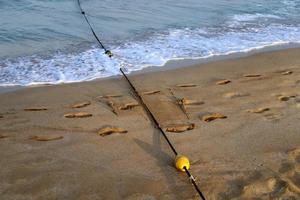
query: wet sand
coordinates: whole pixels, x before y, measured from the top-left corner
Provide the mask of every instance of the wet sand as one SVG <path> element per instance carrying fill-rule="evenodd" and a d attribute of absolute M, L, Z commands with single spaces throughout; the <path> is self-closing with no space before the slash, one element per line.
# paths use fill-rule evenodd
<path fill-rule="evenodd" d="M 21 89 L 16 91 L 0 94 L 0 199 L 10 200 L 15 199 L 71 199 L 75 200 L 116 199 L 164 199 L 200 199 L 184 173 L 178 171 L 173 167 L 174 155 L 161 134 L 154 127 L 124 78 L 117 77 L 89 82 Z M 149 108 L 153 113 L 164 130 L 168 129 L 167 134 L 179 153 L 188 156 L 191 162 L 191 171 L 206 199 L 300 199 L 300 49 L 290 49 L 275 52 L 262 53 L 243 58 L 214 62 L 182 68 L 143 73 L 129 76 Z M 196 126 L 185 131 L 190 124 Z"/>

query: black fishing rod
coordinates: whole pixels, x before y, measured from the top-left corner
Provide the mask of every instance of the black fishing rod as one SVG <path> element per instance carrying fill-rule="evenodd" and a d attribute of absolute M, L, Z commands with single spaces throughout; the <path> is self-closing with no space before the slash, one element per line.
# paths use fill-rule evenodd
<path fill-rule="evenodd" d="M 124 72 L 122 68 L 119 69 L 119 70 L 125 78 L 128 83 L 137 97 L 138 97 L 140 103 L 143 107 L 147 113 L 149 117 L 155 126 L 161 133 L 167 142 L 176 157 L 175 161 L 176 163 L 178 158 L 184 158 L 183 161 L 187 161 L 188 163 L 187 164 L 189 165 L 183 165 L 179 168 L 177 167 L 177 163 L 176 164 L 177 169 L 178 169 L 185 172 L 189 178 L 195 189 L 201 198 L 202 200 L 206 200 L 204 196 L 200 190 L 193 176 L 189 171 L 188 169 L 190 164 L 187 158 L 183 156 L 179 157 L 178 153 L 166 134 L 160 126 L 158 122 L 153 114 L 148 107 L 144 102 L 143 99 L 132 83 Z M 95 32 L 87 17 L 85 12 L 82 8 L 80 2 L 80 0 L 77 0 L 79 8 L 86 21 L 90 28 L 92 33 L 96 39 L 101 48 L 104 50 L 106 55 L 111 58 L 113 56 L 112 52 L 105 47 Z"/>

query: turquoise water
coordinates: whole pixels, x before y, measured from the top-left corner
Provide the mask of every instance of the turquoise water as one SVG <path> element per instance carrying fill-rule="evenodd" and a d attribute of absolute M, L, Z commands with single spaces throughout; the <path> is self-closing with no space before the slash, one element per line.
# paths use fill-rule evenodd
<path fill-rule="evenodd" d="M 99 49 L 88 27 L 79 11 L 76 0 L 0 0 L 0 85 L 26 85 L 44 83 L 56 83 L 82 81 L 119 74 L 118 67 L 125 67 L 129 72 L 153 65 L 161 66 L 171 59 L 194 58 L 204 58 L 216 55 L 224 55 L 234 52 L 244 52 L 268 46 L 286 44 L 300 44 L 300 0 L 212 0 L 188 0 L 184 1 L 170 0 L 102 0 L 81 0 L 82 6 L 87 13 L 96 31 L 102 39 L 105 45 L 115 53 L 115 59 L 110 59 L 103 55 L 103 51 Z"/>

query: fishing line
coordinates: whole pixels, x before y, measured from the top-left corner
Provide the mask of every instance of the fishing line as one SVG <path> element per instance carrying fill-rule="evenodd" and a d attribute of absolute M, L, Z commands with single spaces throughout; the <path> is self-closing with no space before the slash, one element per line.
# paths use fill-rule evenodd
<path fill-rule="evenodd" d="M 109 50 L 106 48 L 98 37 L 89 21 L 85 12 L 82 8 L 81 5 L 80 0 L 77 0 L 79 9 L 80 9 L 81 13 L 84 17 L 85 20 L 90 28 L 91 31 L 93 35 L 96 39 L 101 48 L 104 49 L 106 55 L 108 55 L 110 57 L 114 56 L 113 55 L 110 50 Z"/>
<path fill-rule="evenodd" d="M 137 97 L 138 97 L 139 101 L 145 110 L 155 126 L 161 133 L 165 139 L 176 157 L 179 156 L 178 153 L 166 134 L 160 126 L 158 122 L 155 117 L 144 102 L 142 96 L 139 95 L 139 93 L 134 86 L 127 76 L 124 72 L 122 68 L 119 69 L 134 92 Z M 80 11 L 91 30 L 92 33 L 96 39 L 100 46 L 105 52 L 106 55 L 111 58 L 113 56 L 112 52 L 105 47 L 97 35 L 89 21 L 85 12 L 82 8 L 80 2 L 80 0 L 77 0 Z M 201 198 L 203 200 L 205 200 L 205 198 L 198 186 L 195 179 L 188 169 L 189 165 L 189 163 L 188 162 L 188 167 L 183 165 L 182 169 L 187 175 L 189 178 L 195 189 Z"/>

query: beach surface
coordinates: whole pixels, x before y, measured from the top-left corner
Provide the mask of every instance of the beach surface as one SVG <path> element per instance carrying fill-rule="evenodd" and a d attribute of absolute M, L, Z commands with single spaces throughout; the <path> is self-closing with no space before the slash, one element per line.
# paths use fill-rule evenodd
<path fill-rule="evenodd" d="M 96 81 L 59 85 L 27 88 L 0 94 L 0 199 L 6 200 L 55 199 L 89 200 L 106 199 L 149 200 L 200 199 L 184 172 L 177 171 L 174 167 L 174 155 L 159 131 L 155 127 L 123 77 L 115 77 Z M 300 199 L 300 49 L 289 49 L 278 51 L 261 53 L 241 58 L 207 63 L 188 67 L 129 75 L 130 79 L 155 117 L 170 139 L 179 153 L 189 157 L 191 164 L 191 171 L 206 199 Z"/>

